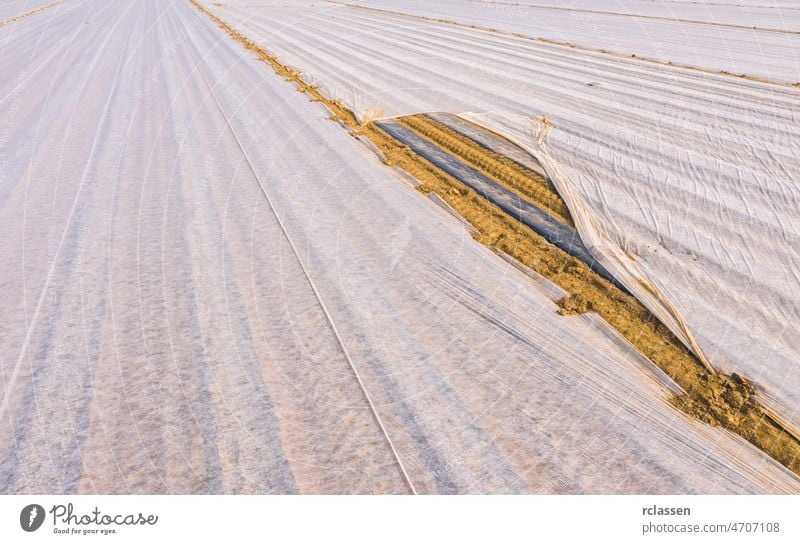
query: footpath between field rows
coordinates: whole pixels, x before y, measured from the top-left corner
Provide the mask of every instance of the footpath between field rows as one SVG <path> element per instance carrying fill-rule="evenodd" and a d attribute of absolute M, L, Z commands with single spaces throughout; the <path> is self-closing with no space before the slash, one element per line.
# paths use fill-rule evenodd
<path fill-rule="evenodd" d="M 324 96 L 316 85 L 307 84 L 300 73 L 289 67 L 194 0 L 188 1 L 235 39 L 312 100 L 323 104 L 331 111 L 331 120 L 339 123 L 353 136 L 366 141 L 377 150 L 386 166 L 399 168 L 420 182 L 416 190 L 437 197 L 471 226 L 474 240 L 508 256 L 569 293 L 557 301 L 560 314 L 567 316 L 594 311 L 621 334 L 631 345 L 670 377 L 681 393 L 672 393 L 670 400 L 674 407 L 701 421 L 733 431 L 800 476 L 800 435 L 779 414 L 759 402 L 754 386 L 736 373 L 727 375 L 704 363 L 593 258 L 579 238 L 566 204 L 531 156 L 504 138 L 466 120 L 447 113 L 413 115 L 390 120 L 361 122 L 341 101 Z"/>

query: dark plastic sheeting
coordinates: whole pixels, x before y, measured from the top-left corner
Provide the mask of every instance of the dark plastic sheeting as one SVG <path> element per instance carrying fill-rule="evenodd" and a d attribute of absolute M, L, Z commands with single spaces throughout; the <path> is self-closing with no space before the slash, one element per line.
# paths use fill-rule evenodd
<path fill-rule="evenodd" d="M 408 146 L 416 153 L 459 180 L 510 215 L 532 229 L 552 244 L 589 265 L 592 270 L 627 293 L 627 289 L 622 285 L 594 259 L 585 246 L 574 228 L 557 220 L 535 205 L 497 183 L 486 176 L 417 134 L 413 131 L 392 120 L 376 121 L 376 125 L 396 139 Z"/>

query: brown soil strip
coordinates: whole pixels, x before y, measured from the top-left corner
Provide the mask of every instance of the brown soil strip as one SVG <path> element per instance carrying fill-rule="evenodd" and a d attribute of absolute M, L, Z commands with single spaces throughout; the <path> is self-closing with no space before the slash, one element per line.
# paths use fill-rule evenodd
<path fill-rule="evenodd" d="M 27 17 L 56 6 L 64 2 L 66 0 L 58 0 L 50 4 L 46 5 L 25 13 L 9 19 L 5 21 L 0 21 L 0 27 L 13 23 Z"/>
<path fill-rule="evenodd" d="M 507 157 L 494 152 L 482 146 L 465 136 L 423 115 L 412 115 L 395 120 L 451 154 L 460 158 L 465 162 L 505 187 L 536 205 L 561 222 L 574 226 L 567 207 L 550 181 Z"/>
<path fill-rule="evenodd" d="M 295 84 L 299 91 L 324 104 L 332 113 L 331 119 L 349 126 L 351 135 L 366 137 L 383 153 L 387 165 L 399 167 L 422 182 L 418 189 L 425 193 L 435 193 L 478 230 L 472 235 L 478 242 L 506 253 L 559 286 L 570 294 L 558 301 L 561 314 L 567 315 L 592 311 L 597 313 L 678 384 L 687 394 L 671 397 L 672 403 L 687 414 L 715 426 L 721 426 L 741 436 L 800 476 L 800 439 L 755 399 L 753 386 L 736 374 L 712 373 L 662 324 L 639 302 L 594 273 L 585 263 L 565 253 L 464 185 L 418 155 L 371 123 L 360 125 L 354 114 L 339 101 L 324 97 L 316 86 L 307 84 L 298 72 L 282 64 L 279 60 L 193 0 L 188 0 L 199 10 L 208 16 L 231 36 L 271 66 L 278 75 Z"/>

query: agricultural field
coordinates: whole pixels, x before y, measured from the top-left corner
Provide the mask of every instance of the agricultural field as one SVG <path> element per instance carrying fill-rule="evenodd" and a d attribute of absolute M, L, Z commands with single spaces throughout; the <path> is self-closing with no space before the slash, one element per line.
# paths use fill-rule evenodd
<path fill-rule="evenodd" d="M 800 10 L 790 2 L 577 2 L 401 1 L 17 0 L 0 3 L 0 337 L 0 491 L 5 494 L 252 493 L 493 494 L 497 493 L 720 494 L 800 492 L 800 250 L 800 124 Z"/>
<path fill-rule="evenodd" d="M 5 0 L 0 5 L 0 26 L 10 25 L 26 17 L 32 16 L 53 6 L 59 4 L 62 0 Z"/>

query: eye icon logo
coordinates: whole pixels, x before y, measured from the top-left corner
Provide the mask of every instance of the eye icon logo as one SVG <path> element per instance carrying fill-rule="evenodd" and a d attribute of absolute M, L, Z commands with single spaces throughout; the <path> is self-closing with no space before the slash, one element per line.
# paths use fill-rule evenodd
<path fill-rule="evenodd" d="M 23 530 L 27 532 L 33 532 L 40 528 L 45 519 L 45 512 L 43 507 L 37 504 L 32 504 L 23 508 L 20 514 L 20 524 Z"/>

